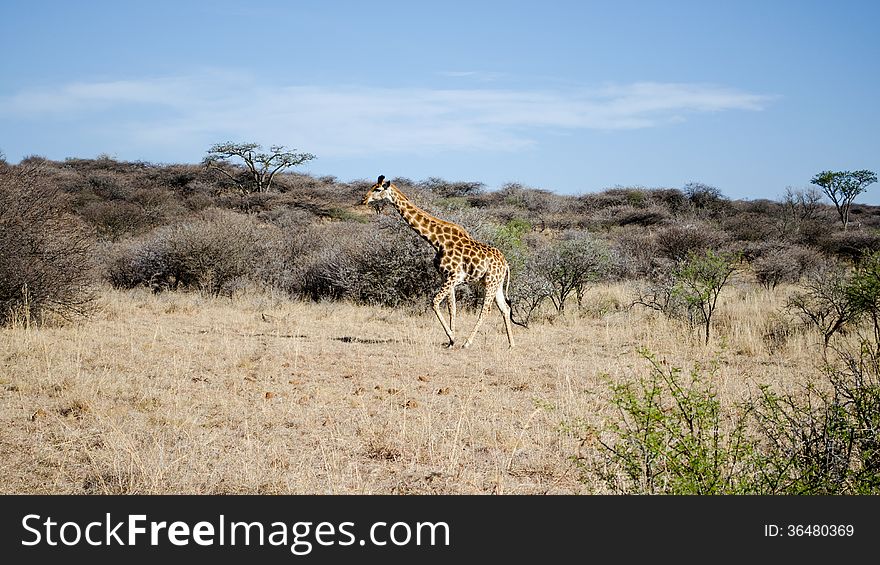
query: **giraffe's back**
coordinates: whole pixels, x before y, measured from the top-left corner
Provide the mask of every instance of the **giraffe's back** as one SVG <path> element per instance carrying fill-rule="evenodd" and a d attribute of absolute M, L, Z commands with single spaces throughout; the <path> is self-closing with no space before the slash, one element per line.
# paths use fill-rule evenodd
<path fill-rule="evenodd" d="M 438 253 L 437 266 L 441 273 L 448 276 L 456 276 L 465 282 L 483 282 L 488 285 L 503 279 L 507 268 L 507 263 L 501 251 L 487 244 L 468 238 L 461 240 L 451 247 Z"/>

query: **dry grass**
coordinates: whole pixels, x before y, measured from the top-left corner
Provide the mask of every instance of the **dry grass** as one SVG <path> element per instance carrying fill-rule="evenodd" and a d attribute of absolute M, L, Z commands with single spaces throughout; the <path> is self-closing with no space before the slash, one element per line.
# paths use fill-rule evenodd
<path fill-rule="evenodd" d="M 747 284 L 727 291 L 717 313 L 716 336 L 707 348 L 680 326 L 640 309 L 627 310 L 631 290 L 623 284 L 593 289 L 579 314 L 574 306 L 564 319 L 517 330 L 518 347 L 510 352 L 496 311 L 469 351 L 445 349 L 443 331 L 433 315 L 332 303 L 300 303 L 265 295 L 248 295 L 234 299 L 210 299 L 191 294 L 104 291 L 99 315 L 80 325 L 8 328 L 0 330 L 0 468 L 3 493 L 599 493 L 599 485 L 582 483 L 569 458 L 590 446 L 566 422 L 600 426 L 612 415 L 607 384 L 648 370 L 635 351 L 644 345 L 671 363 L 687 367 L 717 363 L 716 382 L 725 401 L 738 401 L 756 381 L 785 387 L 805 380 L 818 362 L 815 334 L 766 338 L 786 291 L 767 292 Z M 469 330 L 476 318 L 471 312 L 460 316 L 460 331 Z"/>

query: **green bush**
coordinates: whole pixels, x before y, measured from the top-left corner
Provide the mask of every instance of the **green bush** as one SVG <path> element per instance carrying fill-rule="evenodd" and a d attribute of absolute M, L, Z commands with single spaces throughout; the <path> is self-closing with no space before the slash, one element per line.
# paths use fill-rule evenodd
<path fill-rule="evenodd" d="M 680 296 L 687 305 L 689 310 L 697 313 L 704 330 L 705 343 L 709 344 L 711 321 L 715 311 L 720 293 L 735 270 L 737 257 L 731 254 L 717 253 L 709 249 L 701 254 L 691 252 L 685 262 L 678 267 L 675 277 L 677 282 L 674 292 Z"/>
<path fill-rule="evenodd" d="M 759 432 L 760 447 L 755 461 L 758 471 L 757 490 L 764 493 L 799 494 L 880 494 L 880 354 L 875 343 L 863 341 L 855 350 L 838 350 L 837 365 L 825 367 L 824 375 L 827 382 L 809 385 L 801 394 L 779 394 L 764 386 L 760 388 L 760 395 L 750 403 Z"/>
<path fill-rule="evenodd" d="M 765 385 L 758 386 L 758 392 L 737 403 L 723 407 L 710 380 L 696 369 L 687 373 L 656 358 L 644 349 L 638 353 L 649 362 L 649 374 L 612 387 L 612 402 L 619 416 L 600 431 L 598 457 L 574 457 L 585 482 L 596 476 L 614 492 L 640 494 L 880 494 L 880 349 L 875 342 L 864 340 L 854 349 L 838 349 L 836 359 L 821 371 L 825 381 L 813 382 L 798 393 L 780 393 Z"/>
<path fill-rule="evenodd" d="M 614 491 L 623 493 L 672 494 L 724 494 L 745 493 L 754 490 L 749 466 L 755 446 L 746 435 L 747 418 L 723 409 L 714 386 L 695 369 L 685 376 L 680 368 L 670 367 L 646 350 L 640 350 L 639 354 L 650 363 L 649 374 L 634 381 L 612 386 L 612 402 L 619 414 L 618 420 L 610 424 L 599 441 L 604 450 L 600 464 L 578 460 L 582 470 L 589 474 L 595 473 Z"/>
<path fill-rule="evenodd" d="M 720 293 L 727 284 L 736 267 L 737 255 L 726 253 L 717 253 L 711 250 L 706 250 L 701 253 L 690 251 L 684 260 L 674 264 L 667 264 L 654 270 L 648 283 L 640 288 L 634 302 L 660 312 L 669 317 L 686 321 L 690 328 L 703 327 L 705 343 L 709 343 L 711 323 Z"/>
<path fill-rule="evenodd" d="M 506 244 L 507 247 L 518 248 L 522 247 L 524 235 L 528 233 L 532 230 L 532 224 L 526 220 L 519 218 L 515 218 L 510 220 L 505 224 L 497 229 L 496 243 L 501 244 Z"/>
<path fill-rule="evenodd" d="M 851 276 L 844 290 L 846 300 L 854 313 L 866 315 L 872 322 L 875 343 L 880 343 L 880 252 L 874 252 L 864 258 L 862 262 Z"/>

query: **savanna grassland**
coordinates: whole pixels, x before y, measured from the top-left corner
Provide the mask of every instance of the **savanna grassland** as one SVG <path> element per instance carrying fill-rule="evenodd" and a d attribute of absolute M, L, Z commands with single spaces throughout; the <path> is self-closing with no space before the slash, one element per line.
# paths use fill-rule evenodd
<path fill-rule="evenodd" d="M 880 490 L 880 207 L 853 204 L 847 226 L 816 187 L 787 188 L 778 200 L 732 201 L 715 187 L 693 182 L 681 188 L 616 187 L 574 196 L 511 183 L 491 192 L 477 182 L 392 178 L 414 204 L 502 250 L 511 266 L 510 293 L 515 316 L 530 327 L 513 327 L 517 346 L 509 351 L 500 315 L 493 309 L 470 350 L 445 348 L 446 337 L 429 305 L 440 284 L 432 249 L 389 207 L 361 205 L 374 180 L 350 181 L 284 172 L 270 186 L 254 186 L 246 168 L 223 160 L 205 165 L 161 165 L 108 158 L 53 161 L 34 156 L 12 165 L 0 159 L 0 468 L 2 493 L 490 493 L 865 494 Z M 457 294 L 459 338 L 474 326 L 481 291 L 462 284 Z"/>
<path fill-rule="evenodd" d="M 581 309 L 571 308 L 564 317 L 516 329 L 517 348 L 508 350 L 499 315 L 494 311 L 471 350 L 445 350 L 443 332 L 432 313 L 337 303 L 306 303 L 268 294 L 213 298 L 192 294 L 102 290 L 98 310 L 88 322 L 44 327 L 17 325 L 1 330 L 0 357 L 3 361 L 0 446 L 4 493 L 603 493 L 604 485 L 582 475 L 572 458 L 589 456 L 598 448 L 594 436 L 614 414 L 608 385 L 647 371 L 647 364 L 635 351 L 646 346 L 671 365 L 708 367 L 724 404 L 739 401 L 760 382 L 782 387 L 803 385 L 817 371 L 817 334 L 801 333 L 777 345 L 765 338 L 786 293 L 744 284 L 732 286 L 719 307 L 719 337 L 706 347 L 689 329 L 644 309 L 628 308 L 632 290 L 623 283 L 592 288 Z M 474 312 L 463 313 L 460 327 L 469 328 L 475 320 Z"/>

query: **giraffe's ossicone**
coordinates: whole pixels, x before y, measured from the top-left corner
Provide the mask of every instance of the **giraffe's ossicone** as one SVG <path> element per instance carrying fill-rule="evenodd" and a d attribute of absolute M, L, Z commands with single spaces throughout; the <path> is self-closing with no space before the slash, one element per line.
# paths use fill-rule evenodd
<path fill-rule="evenodd" d="M 456 224 L 434 217 L 411 203 L 395 185 L 380 175 L 365 197 L 363 203 L 368 204 L 383 201 L 390 202 L 409 225 L 437 251 L 435 263 L 443 279 L 443 284 L 433 299 L 433 308 L 449 339 L 448 347 L 454 347 L 456 312 L 455 287 L 463 282 L 470 282 L 484 285 L 486 290 L 484 301 L 474 328 L 464 344 L 464 348 L 470 347 L 486 313 L 491 309 L 493 299 L 502 314 L 510 348 L 514 346 L 511 324 L 513 324 L 510 302 L 507 297 L 510 279 L 510 271 L 508 263 L 500 250 L 473 239 L 464 228 Z M 448 324 L 441 313 L 440 305 L 447 300 L 449 319 Z"/>

